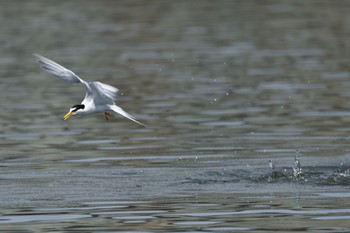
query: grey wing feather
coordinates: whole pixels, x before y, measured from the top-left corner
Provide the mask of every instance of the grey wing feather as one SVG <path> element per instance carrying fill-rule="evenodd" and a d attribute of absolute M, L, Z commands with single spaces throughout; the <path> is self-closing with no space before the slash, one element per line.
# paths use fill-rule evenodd
<path fill-rule="evenodd" d="M 101 104 L 102 105 L 107 104 L 110 108 L 110 109 L 119 114 L 141 125 L 146 127 L 146 125 L 138 121 L 132 116 L 116 105 L 115 105 L 114 101 L 116 100 L 117 96 L 118 89 L 112 86 L 99 82 L 90 82 L 89 85 L 92 91 L 93 100 L 97 105 Z"/>
<path fill-rule="evenodd" d="M 38 54 L 33 54 L 34 56 L 37 60 L 40 65 L 41 68 L 49 73 L 53 74 L 55 77 L 61 80 L 71 83 L 84 83 L 85 85 L 85 81 L 78 77 L 75 73 L 70 70 L 67 69 L 53 61 Z"/>
<path fill-rule="evenodd" d="M 117 99 L 117 95 L 118 89 L 112 86 L 99 82 L 90 82 L 89 85 L 92 91 L 92 93 L 95 104 L 109 104 L 113 105 L 115 100 Z"/>

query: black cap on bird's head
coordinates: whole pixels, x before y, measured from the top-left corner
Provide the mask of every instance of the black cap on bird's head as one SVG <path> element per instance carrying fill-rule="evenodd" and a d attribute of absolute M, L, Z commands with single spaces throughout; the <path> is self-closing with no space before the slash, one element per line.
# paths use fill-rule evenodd
<path fill-rule="evenodd" d="M 65 120 L 66 120 L 71 116 L 76 114 L 78 110 L 86 108 L 85 107 L 85 105 L 83 104 L 77 104 L 79 105 L 75 105 L 71 107 L 69 112 L 62 118 Z"/>

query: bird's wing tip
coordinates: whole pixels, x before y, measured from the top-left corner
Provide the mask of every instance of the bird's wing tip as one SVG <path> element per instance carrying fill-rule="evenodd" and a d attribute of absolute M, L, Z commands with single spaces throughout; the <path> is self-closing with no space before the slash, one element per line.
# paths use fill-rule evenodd
<path fill-rule="evenodd" d="M 147 125 L 138 121 L 136 121 L 138 124 L 146 128 L 149 128 L 149 125 Z"/>
<path fill-rule="evenodd" d="M 37 61 L 38 61 L 46 59 L 45 57 L 37 53 L 32 53 L 32 54 Z"/>

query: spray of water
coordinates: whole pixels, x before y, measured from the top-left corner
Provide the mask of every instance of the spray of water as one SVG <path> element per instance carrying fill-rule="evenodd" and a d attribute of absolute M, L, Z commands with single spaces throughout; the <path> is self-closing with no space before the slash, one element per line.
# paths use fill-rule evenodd
<path fill-rule="evenodd" d="M 292 165 L 293 175 L 293 176 L 295 180 L 299 180 L 301 179 L 303 175 L 301 166 L 300 159 L 301 153 L 298 151 L 296 151 L 296 154 Z"/>

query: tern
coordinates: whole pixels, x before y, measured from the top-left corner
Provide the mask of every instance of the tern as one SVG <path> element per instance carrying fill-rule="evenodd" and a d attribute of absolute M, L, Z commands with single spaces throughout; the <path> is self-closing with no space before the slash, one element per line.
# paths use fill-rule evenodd
<path fill-rule="evenodd" d="M 143 126 L 147 126 L 146 125 L 138 121 L 132 116 L 126 112 L 120 107 L 115 104 L 117 96 L 118 89 L 114 87 L 97 81 L 89 82 L 85 81 L 78 76 L 72 71 L 45 57 L 38 54 L 34 53 L 34 56 L 40 65 L 41 68 L 60 80 L 70 83 L 75 84 L 80 83 L 84 85 L 86 90 L 86 95 L 81 104 L 77 104 L 71 107 L 69 111 L 63 118 L 65 120 L 74 115 L 85 115 L 95 113 L 104 113 L 104 118 L 108 121 L 110 115 L 109 110 L 113 111 Z"/>

